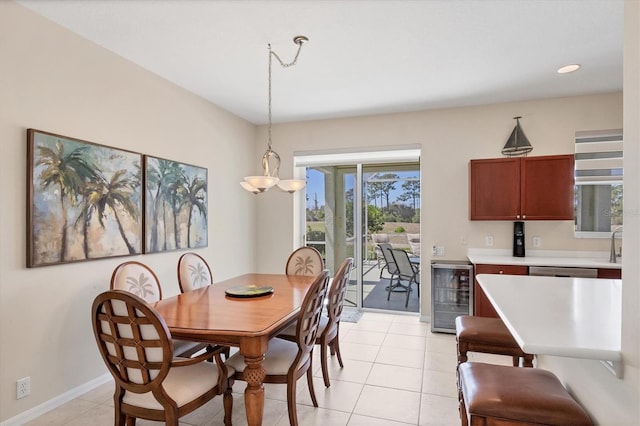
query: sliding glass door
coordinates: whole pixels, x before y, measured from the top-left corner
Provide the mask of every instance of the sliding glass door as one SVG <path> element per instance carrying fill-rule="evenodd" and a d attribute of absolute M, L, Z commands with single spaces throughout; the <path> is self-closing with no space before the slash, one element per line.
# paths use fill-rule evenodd
<path fill-rule="evenodd" d="M 419 263 L 420 207 L 420 171 L 418 162 L 405 163 L 351 164 L 308 166 L 306 170 L 307 183 L 305 212 L 306 244 L 315 247 L 322 252 L 327 266 L 333 274 L 345 257 L 355 257 L 355 266 L 348 289 L 345 305 L 373 309 L 419 312 L 419 299 L 416 292 L 410 295 L 409 304 L 405 306 L 406 296 L 393 291 L 389 294 L 388 287 L 391 277 L 385 261 L 377 245 L 377 241 L 385 241 L 393 247 L 407 250 Z M 410 244 L 410 236 L 414 236 L 414 245 Z"/>

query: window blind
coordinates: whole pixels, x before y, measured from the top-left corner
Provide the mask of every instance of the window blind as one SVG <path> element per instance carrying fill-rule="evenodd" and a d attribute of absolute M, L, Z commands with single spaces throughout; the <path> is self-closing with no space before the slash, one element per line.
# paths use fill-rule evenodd
<path fill-rule="evenodd" d="M 575 181 L 576 185 L 592 184 L 607 184 L 622 183 L 623 179 L 623 134 L 622 129 L 609 129 L 611 130 L 591 131 L 580 131 L 575 133 Z"/>

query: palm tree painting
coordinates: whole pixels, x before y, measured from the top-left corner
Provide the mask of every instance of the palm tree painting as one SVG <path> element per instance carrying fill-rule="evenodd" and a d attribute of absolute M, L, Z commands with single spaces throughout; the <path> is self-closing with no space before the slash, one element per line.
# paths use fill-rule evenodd
<path fill-rule="evenodd" d="M 145 240 L 144 253 L 150 253 L 191 248 L 207 247 L 208 243 L 208 190 L 207 169 L 170 160 L 145 155 L 144 159 L 145 169 Z"/>
<path fill-rule="evenodd" d="M 33 267 L 117 256 L 141 254 L 142 238 L 142 197 L 141 154 L 37 130 L 28 129 L 28 165 L 29 181 L 27 267 Z"/>

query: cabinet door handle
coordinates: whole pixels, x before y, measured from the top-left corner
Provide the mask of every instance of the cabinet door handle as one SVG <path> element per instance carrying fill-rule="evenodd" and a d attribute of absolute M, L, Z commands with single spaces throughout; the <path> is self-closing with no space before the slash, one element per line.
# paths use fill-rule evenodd
<path fill-rule="evenodd" d="M 515 218 L 520 219 L 520 215 L 519 214 L 515 216 L 517 217 Z"/>
<path fill-rule="evenodd" d="M 526 215 L 522 215 L 522 219 L 526 219 Z"/>
<path fill-rule="evenodd" d="M 504 272 L 505 271 L 501 270 L 500 269 L 499 274 L 503 274 Z"/>

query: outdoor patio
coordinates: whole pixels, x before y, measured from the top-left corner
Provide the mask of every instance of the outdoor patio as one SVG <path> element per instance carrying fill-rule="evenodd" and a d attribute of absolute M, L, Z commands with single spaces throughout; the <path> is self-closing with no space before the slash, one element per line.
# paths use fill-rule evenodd
<path fill-rule="evenodd" d="M 378 309 L 395 311 L 400 312 L 411 312 L 418 313 L 420 309 L 420 303 L 417 291 L 415 285 L 413 285 L 413 290 L 410 295 L 408 306 L 405 308 L 406 294 L 404 291 L 392 291 L 390 299 L 387 301 L 389 280 L 390 276 L 386 270 L 382 273 L 382 279 L 380 275 L 382 264 L 378 265 L 377 260 L 366 260 L 364 266 L 363 287 L 363 308 L 368 309 Z M 345 300 L 345 306 L 356 306 L 357 295 L 355 275 L 353 273 Z"/>

